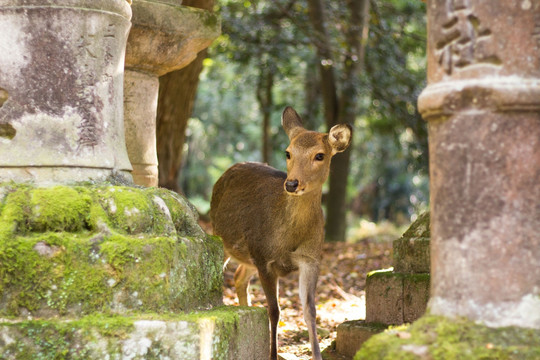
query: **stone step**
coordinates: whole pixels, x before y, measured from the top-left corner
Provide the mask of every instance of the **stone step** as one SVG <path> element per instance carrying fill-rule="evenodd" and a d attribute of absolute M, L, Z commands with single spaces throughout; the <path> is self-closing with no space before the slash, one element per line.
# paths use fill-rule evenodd
<path fill-rule="evenodd" d="M 368 274 L 366 282 L 366 321 L 372 323 L 380 323 L 390 325 L 394 325 L 412 322 L 424 314 L 429 299 L 430 279 L 430 274 L 405 274 L 392 271 L 392 269 L 373 271 Z"/>
<path fill-rule="evenodd" d="M 430 219 L 429 212 L 426 212 L 418 217 L 418 218 L 408 229 L 401 238 L 393 241 L 393 259 L 394 271 L 400 273 L 430 273 Z"/>
<path fill-rule="evenodd" d="M 269 349 L 269 330 L 267 314 L 265 308 L 249 307 L 227 307 L 223 306 L 210 310 L 186 314 L 122 316 L 91 315 L 73 320 L 62 319 L 14 321 L 0 319 L 0 358 L 5 360 L 18 359 L 49 359 L 64 358 L 96 360 L 111 359 L 131 360 L 136 359 L 229 360 L 258 360 L 267 358 Z"/>
<path fill-rule="evenodd" d="M 352 359 L 363 343 L 369 339 L 370 337 L 383 331 L 387 328 L 387 325 L 375 323 L 368 323 L 363 320 L 354 320 L 352 321 L 348 321 L 341 324 L 337 327 L 336 351 L 341 355 Z"/>

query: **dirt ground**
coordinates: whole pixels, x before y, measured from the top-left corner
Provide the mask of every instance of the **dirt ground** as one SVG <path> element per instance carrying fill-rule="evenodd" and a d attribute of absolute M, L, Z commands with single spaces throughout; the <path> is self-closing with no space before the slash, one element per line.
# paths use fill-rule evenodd
<path fill-rule="evenodd" d="M 317 292 L 317 317 L 321 351 L 334 359 L 341 359 L 332 352 L 332 343 L 335 339 L 337 326 L 346 320 L 365 319 L 365 282 L 367 273 L 373 270 L 391 267 L 391 262 L 392 241 L 383 242 L 367 239 L 355 244 L 343 243 L 325 244 Z M 298 273 L 293 273 L 288 276 L 280 279 L 280 298 L 281 316 L 278 329 L 279 347 L 278 352 L 283 354 L 284 359 L 310 359 L 311 351 L 298 293 Z M 233 277 L 237 264 L 231 260 L 225 270 L 224 279 L 224 304 L 237 306 L 238 302 L 235 294 Z M 264 294 L 258 279 L 253 279 L 251 285 L 252 306 L 266 307 L 266 303 Z"/>

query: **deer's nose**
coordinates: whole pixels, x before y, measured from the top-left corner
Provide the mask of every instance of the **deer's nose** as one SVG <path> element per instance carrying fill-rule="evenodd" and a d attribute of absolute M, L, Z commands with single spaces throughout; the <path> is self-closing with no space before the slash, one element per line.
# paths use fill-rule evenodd
<path fill-rule="evenodd" d="M 298 187 L 298 183 L 299 184 L 298 180 L 287 180 L 285 184 L 285 187 L 288 192 L 295 192 Z"/>

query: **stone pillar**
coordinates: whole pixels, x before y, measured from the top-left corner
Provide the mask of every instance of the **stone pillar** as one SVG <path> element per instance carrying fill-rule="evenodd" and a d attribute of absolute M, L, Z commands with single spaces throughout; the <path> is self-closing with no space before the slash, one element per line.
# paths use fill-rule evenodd
<path fill-rule="evenodd" d="M 0 181 L 32 181 L 38 183 L 66 183 L 91 180 L 103 181 L 112 176 L 131 182 L 130 165 L 127 155 L 124 137 L 122 97 L 123 89 L 123 68 L 126 40 L 130 27 L 131 9 L 127 2 L 122 0 L 1 0 L 0 8 Z"/>
<path fill-rule="evenodd" d="M 147 74 L 142 72 L 126 69 L 124 81 L 124 106 L 127 150 L 133 167 L 133 176 L 135 184 L 146 186 L 158 186 L 158 177 L 156 141 L 156 115 L 158 102 L 159 80 L 157 76 Z"/>
<path fill-rule="evenodd" d="M 430 0 L 428 4 L 428 85 L 419 98 L 419 110 L 428 122 L 430 146 L 431 207 L 432 227 L 430 313 L 449 317 L 464 316 L 492 327 L 515 326 L 540 329 L 540 2 L 529 0 L 510 1 L 452 0 Z"/>
<path fill-rule="evenodd" d="M 220 25 L 217 16 L 207 11 L 181 6 L 181 0 L 169 0 L 167 1 L 136 1 L 133 5 L 133 27 L 129 37 L 126 54 L 125 90 L 124 101 L 127 146 L 130 160 L 133 167 L 133 177 L 136 184 L 146 186 L 158 186 L 158 177 L 156 139 L 156 117 L 159 86 L 159 77 L 169 72 L 183 68 L 196 58 L 197 53 L 207 47 L 219 35 Z"/>

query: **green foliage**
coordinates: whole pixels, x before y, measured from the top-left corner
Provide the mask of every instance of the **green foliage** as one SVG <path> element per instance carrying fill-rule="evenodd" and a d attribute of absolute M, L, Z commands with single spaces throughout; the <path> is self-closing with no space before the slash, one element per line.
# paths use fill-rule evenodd
<path fill-rule="evenodd" d="M 318 41 L 309 25 L 307 0 L 221 1 L 216 8 L 222 17 L 223 34 L 210 49 L 211 59 L 205 61 L 193 117 L 189 124 L 180 186 L 187 196 L 196 200 L 200 210 L 207 211 L 213 183 L 231 164 L 242 161 L 260 161 L 262 157 L 262 110 L 257 100 L 257 91 L 262 75 L 271 72 L 273 77 L 270 135 L 273 153 L 269 161 L 272 166 L 285 169 L 283 151 L 289 142 L 280 126 L 281 112 L 286 105 L 293 105 L 303 117 L 307 127 L 314 130 L 325 131 L 314 44 Z M 407 223 L 412 215 L 426 209 L 428 201 L 427 137 L 426 126 L 416 109 L 416 99 L 425 85 L 425 4 L 420 1 L 399 0 L 385 1 L 371 1 L 369 32 L 362 76 L 352 82 L 359 99 L 352 150 L 348 195 L 352 217 L 364 217 L 374 221 L 389 219 Z M 343 60 L 348 56 L 344 35 L 350 25 L 344 4 L 334 1 L 324 1 L 334 55 L 328 65 L 335 68 L 337 76 L 343 76 Z"/>

